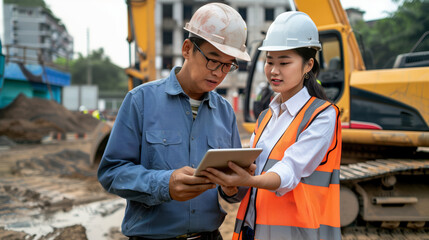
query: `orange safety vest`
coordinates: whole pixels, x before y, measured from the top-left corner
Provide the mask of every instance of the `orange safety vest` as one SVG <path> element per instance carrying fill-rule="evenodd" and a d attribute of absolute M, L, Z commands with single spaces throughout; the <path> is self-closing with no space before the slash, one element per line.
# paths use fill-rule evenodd
<path fill-rule="evenodd" d="M 310 176 L 301 179 L 300 183 L 291 191 L 280 197 L 273 192 L 263 189 L 249 189 L 238 210 L 233 237 L 236 240 L 242 239 L 242 229 L 252 191 L 257 191 L 255 195 L 255 221 L 254 225 L 255 239 L 271 240 L 290 239 L 301 239 L 305 240 L 312 239 L 325 239 L 334 240 L 341 239 L 340 220 L 340 191 L 339 180 L 341 149 L 341 127 L 338 107 L 326 101 L 312 97 L 301 109 L 272 150 L 264 167 L 261 174 L 263 174 L 276 163 L 282 160 L 285 150 L 297 141 L 300 133 L 307 128 L 320 113 L 332 105 L 337 112 L 336 129 L 332 142 L 321 163 Z M 255 147 L 265 127 L 271 118 L 272 114 L 271 110 L 267 109 L 259 116 L 256 126 L 253 147 Z"/>

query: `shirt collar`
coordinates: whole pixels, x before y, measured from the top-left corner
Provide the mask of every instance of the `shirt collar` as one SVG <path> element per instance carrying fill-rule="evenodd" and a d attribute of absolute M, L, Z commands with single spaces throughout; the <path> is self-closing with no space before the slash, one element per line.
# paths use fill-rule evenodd
<path fill-rule="evenodd" d="M 291 115 L 291 116 L 295 116 L 304 105 L 310 98 L 311 97 L 306 87 L 304 86 L 301 90 L 285 102 L 281 103 L 281 94 L 277 94 L 274 98 L 269 105 L 273 113 L 274 114 L 278 114 L 280 106 L 284 111 L 288 111 Z"/>
<path fill-rule="evenodd" d="M 177 95 L 182 93 L 186 95 L 183 90 L 181 86 L 176 77 L 176 74 L 180 71 L 181 67 L 177 67 L 177 66 L 171 70 L 169 75 L 167 78 L 167 82 L 165 90 L 166 93 L 172 95 Z"/>
<path fill-rule="evenodd" d="M 180 84 L 177 79 L 176 75 L 181 69 L 181 67 L 177 66 L 175 66 L 170 72 L 169 76 L 167 78 L 167 82 L 165 90 L 166 93 L 170 95 L 177 95 L 182 94 L 188 97 L 189 98 L 185 92 L 183 90 Z M 203 98 L 201 101 L 203 102 L 208 101 L 208 104 L 210 108 L 216 108 L 215 104 L 211 100 L 211 95 L 215 93 L 212 92 L 208 92 L 210 93 L 205 93 Z"/>

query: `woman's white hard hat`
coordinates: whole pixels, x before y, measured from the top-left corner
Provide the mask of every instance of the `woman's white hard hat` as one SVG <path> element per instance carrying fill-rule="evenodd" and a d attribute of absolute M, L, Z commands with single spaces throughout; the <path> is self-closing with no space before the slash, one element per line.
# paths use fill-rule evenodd
<path fill-rule="evenodd" d="M 317 50 L 321 50 L 321 45 L 319 41 L 319 37 L 317 27 L 310 17 L 305 13 L 297 11 L 289 11 L 279 15 L 270 26 L 267 32 L 266 38 L 263 42 L 262 46 L 257 49 L 263 51 L 281 51 L 300 48 L 304 47 L 313 48 Z"/>
<path fill-rule="evenodd" d="M 205 40 L 222 52 L 226 54 L 246 61 L 250 61 L 250 57 L 246 50 L 245 44 L 247 35 L 247 28 L 246 24 L 239 13 L 234 9 L 226 4 L 218 3 L 209 3 L 201 7 L 195 12 L 190 21 L 190 22 L 185 25 L 184 29 L 188 31 L 193 35 L 195 35 Z"/>

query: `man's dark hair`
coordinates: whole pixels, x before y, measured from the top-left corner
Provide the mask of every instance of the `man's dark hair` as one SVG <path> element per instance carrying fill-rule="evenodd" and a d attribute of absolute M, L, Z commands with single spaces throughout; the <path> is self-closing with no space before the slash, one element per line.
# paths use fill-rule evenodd
<path fill-rule="evenodd" d="M 196 44 L 199 48 L 203 43 L 207 42 L 207 41 L 199 37 L 192 36 L 191 35 L 188 39 L 192 42 Z M 197 50 L 194 46 L 193 52 L 196 52 Z"/>

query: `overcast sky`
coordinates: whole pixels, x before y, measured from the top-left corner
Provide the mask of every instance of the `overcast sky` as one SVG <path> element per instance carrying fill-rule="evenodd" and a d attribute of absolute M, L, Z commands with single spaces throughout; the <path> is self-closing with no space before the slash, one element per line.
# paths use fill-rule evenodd
<path fill-rule="evenodd" d="M 126 42 L 127 30 L 127 17 L 125 0 L 44 0 L 55 15 L 61 19 L 74 39 L 74 51 L 87 55 L 87 42 L 88 31 L 90 36 L 89 45 L 90 51 L 103 47 L 106 55 L 110 57 L 111 61 L 121 67 L 126 67 L 129 65 L 128 54 L 128 43 Z M 382 18 L 387 16 L 387 12 L 396 11 L 397 5 L 390 0 L 340 0 L 344 8 L 356 8 L 365 11 L 364 20 L 370 20 Z M 3 17 L 3 11 L 1 7 L 0 12 L 0 22 L 2 23 Z M 0 33 L 3 37 L 3 24 L 0 24 Z M 0 0 L 1 4 L 4 1 Z"/>

